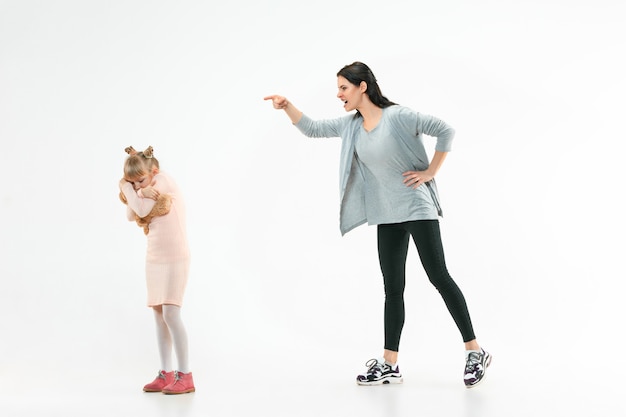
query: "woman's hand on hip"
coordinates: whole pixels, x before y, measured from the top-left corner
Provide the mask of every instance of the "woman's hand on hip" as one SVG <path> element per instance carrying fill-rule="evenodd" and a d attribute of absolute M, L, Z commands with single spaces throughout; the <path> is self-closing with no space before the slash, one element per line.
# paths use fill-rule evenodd
<path fill-rule="evenodd" d="M 435 177 L 427 171 L 407 171 L 402 174 L 404 178 L 403 183 L 408 187 L 412 187 L 414 190 L 424 183 L 431 181 Z"/>

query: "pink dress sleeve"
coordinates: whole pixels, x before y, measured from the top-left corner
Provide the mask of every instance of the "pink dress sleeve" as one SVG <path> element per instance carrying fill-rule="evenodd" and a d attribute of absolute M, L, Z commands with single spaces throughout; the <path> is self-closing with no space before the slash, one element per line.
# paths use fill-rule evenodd
<path fill-rule="evenodd" d="M 123 185 L 122 190 L 123 193 L 126 198 L 128 209 L 135 213 L 140 217 L 144 217 L 149 214 L 156 203 L 156 201 L 150 198 L 140 198 L 135 191 L 130 183 L 128 183 Z M 131 214 L 129 211 L 128 214 L 130 220 Z"/>
<path fill-rule="evenodd" d="M 132 221 L 136 220 L 135 219 L 135 213 L 130 207 L 126 206 L 126 208 L 127 220 Z"/>

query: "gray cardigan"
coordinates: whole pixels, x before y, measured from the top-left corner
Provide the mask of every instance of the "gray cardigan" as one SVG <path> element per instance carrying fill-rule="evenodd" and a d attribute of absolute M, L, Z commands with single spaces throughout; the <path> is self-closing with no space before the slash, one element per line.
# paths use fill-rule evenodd
<path fill-rule="evenodd" d="M 340 230 L 342 235 L 367 222 L 365 206 L 365 193 L 367 192 L 363 176 L 357 165 L 355 154 L 355 145 L 363 121 L 361 117 L 355 118 L 354 113 L 340 118 L 315 121 L 303 114 L 301 120 L 295 125 L 304 135 L 315 138 L 328 137 L 342 137 L 342 143 L 340 161 Z M 435 150 L 449 153 L 454 135 L 454 129 L 441 120 L 429 115 L 419 113 L 399 105 L 394 105 L 383 109 L 383 116 L 387 120 L 391 135 L 403 143 L 412 163 L 412 170 L 426 170 L 430 164 L 423 142 L 423 134 L 437 138 Z M 437 209 L 438 215 L 442 216 L 436 184 L 434 179 L 426 184 Z"/>

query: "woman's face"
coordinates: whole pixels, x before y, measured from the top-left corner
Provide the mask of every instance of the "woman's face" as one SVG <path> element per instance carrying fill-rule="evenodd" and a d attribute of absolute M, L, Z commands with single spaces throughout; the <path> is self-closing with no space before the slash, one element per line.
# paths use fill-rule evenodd
<path fill-rule="evenodd" d="M 351 83 L 345 78 L 342 76 L 338 76 L 337 81 L 338 88 L 338 92 L 337 97 L 344 102 L 344 109 L 348 112 L 352 110 L 356 109 L 361 105 L 362 95 L 364 92 L 362 88 Z"/>

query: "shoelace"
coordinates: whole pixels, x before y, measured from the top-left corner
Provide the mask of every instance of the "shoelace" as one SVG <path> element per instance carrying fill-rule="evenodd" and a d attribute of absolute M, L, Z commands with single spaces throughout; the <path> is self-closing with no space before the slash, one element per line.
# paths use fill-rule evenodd
<path fill-rule="evenodd" d="M 182 378 L 179 375 L 178 371 L 174 371 L 174 380 L 175 382 L 180 380 Z"/>
<path fill-rule="evenodd" d="M 377 372 L 381 374 L 382 374 L 384 369 L 383 370 L 384 363 L 382 364 L 376 359 L 371 359 L 366 362 L 366 365 L 368 368 L 367 374 L 373 374 Z"/>
<path fill-rule="evenodd" d="M 469 353 L 466 365 L 466 371 L 474 371 L 476 368 L 481 362 L 482 361 L 481 354 L 473 352 Z"/>

